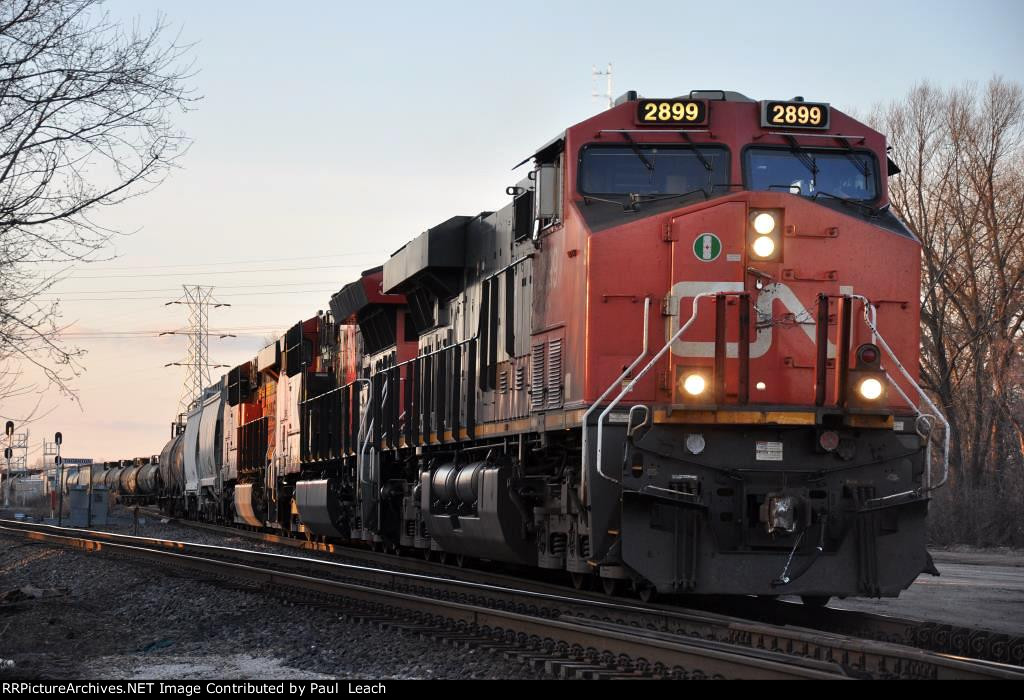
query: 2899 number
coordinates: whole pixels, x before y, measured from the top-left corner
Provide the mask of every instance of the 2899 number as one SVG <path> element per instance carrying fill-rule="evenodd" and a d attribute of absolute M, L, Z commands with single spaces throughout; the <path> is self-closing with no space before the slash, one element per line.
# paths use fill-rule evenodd
<path fill-rule="evenodd" d="M 829 128 L 829 106 L 826 104 L 790 102 L 766 102 L 763 109 L 762 126 L 778 126 L 812 128 Z"/>
<path fill-rule="evenodd" d="M 705 102 L 690 100 L 641 100 L 638 105 L 637 120 L 639 124 L 683 124 L 688 125 L 705 124 L 707 116 L 707 107 Z"/>

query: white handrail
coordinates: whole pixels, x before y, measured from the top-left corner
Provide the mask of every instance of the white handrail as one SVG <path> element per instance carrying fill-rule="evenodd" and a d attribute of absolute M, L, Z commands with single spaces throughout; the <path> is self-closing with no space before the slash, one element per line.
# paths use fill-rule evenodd
<path fill-rule="evenodd" d="M 644 377 L 665 354 L 678 338 L 682 336 L 696 320 L 698 308 L 698 302 L 703 298 L 716 296 L 721 292 L 704 292 L 693 297 L 691 316 L 667 342 L 662 348 L 616 397 L 600 415 L 598 420 L 597 433 L 596 467 L 598 475 L 618 485 L 620 481 L 602 471 L 602 449 L 603 423 L 608 414 L 615 408 L 625 395 L 632 391 L 638 381 Z"/>
<path fill-rule="evenodd" d="M 875 310 L 869 299 L 861 295 L 851 295 L 851 298 L 860 300 L 864 307 L 864 319 L 878 345 L 888 354 L 903 377 L 908 381 L 918 394 L 923 403 L 932 411 L 932 415 L 942 423 L 944 428 L 943 449 L 943 472 L 942 477 L 938 484 L 932 485 L 930 450 L 930 431 L 927 439 L 929 447 L 926 451 L 927 466 L 925 490 L 933 490 L 939 488 L 947 482 L 949 473 L 950 427 L 948 420 L 909 373 L 880 333 L 877 328 Z M 886 376 L 901 395 L 918 413 L 917 420 L 926 415 L 907 396 L 887 371 Z"/>
<path fill-rule="evenodd" d="M 373 384 L 372 379 L 356 379 L 352 384 L 360 384 L 365 383 L 369 389 L 366 409 L 361 412 L 359 431 L 357 439 L 358 452 L 357 453 L 357 469 L 358 479 L 360 483 L 365 483 L 363 469 L 365 457 L 364 452 L 369 442 L 372 435 L 373 422 L 371 419 L 368 429 L 366 423 L 373 400 Z"/>
<path fill-rule="evenodd" d="M 584 414 L 581 422 L 582 432 L 582 466 L 579 493 L 581 502 L 585 503 L 587 476 L 589 470 L 588 425 L 589 416 L 598 406 L 613 390 L 617 386 L 621 386 L 621 382 L 628 376 L 648 353 L 649 345 L 649 321 L 650 297 L 645 297 L 644 302 L 643 327 L 643 338 L 642 351 L 636 358 L 595 401 Z"/>

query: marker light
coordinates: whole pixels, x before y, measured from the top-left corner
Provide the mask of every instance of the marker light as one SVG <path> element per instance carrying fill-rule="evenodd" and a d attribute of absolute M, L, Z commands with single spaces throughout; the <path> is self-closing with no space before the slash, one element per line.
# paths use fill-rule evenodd
<path fill-rule="evenodd" d="M 823 450 L 830 452 L 835 451 L 838 447 L 840 443 L 840 437 L 838 433 L 834 431 L 826 431 L 821 433 L 819 439 L 819 443 Z"/>
<path fill-rule="evenodd" d="M 761 258 L 768 258 L 772 256 L 775 250 L 775 242 L 770 236 L 762 235 L 755 239 L 752 246 L 754 254 Z"/>
<path fill-rule="evenodd" d="M 683 388 L 687 393 L 693 396 L 697 396 L 703 393 L 706 388 L 706 382 L 704 378 L 697 374 L 691 374 L 685 378 Z"/>
<path fill-rule="evenodd" d="M 774 216 L 766 212 L 762 212 L 755 217 L 753 221 L 754 230 L 761 235 L 766 235 L 770 234 L 775 230 L 776 222 Z"/>
<path fill-rule="evenodd" d="M 862 397 L 869 400 L 876 400 L 881 396 L 883 388 L 881 382 L 877 379 L 869 377 L 860 383 L 858 390 Z"/>
<path fill-rule="evenodd" d="M 859 359 L 866 364 L 874 364 L 878 359 L 878 351 L 876 347 L 871 345 L 864 345 L 858 350 Z"/>

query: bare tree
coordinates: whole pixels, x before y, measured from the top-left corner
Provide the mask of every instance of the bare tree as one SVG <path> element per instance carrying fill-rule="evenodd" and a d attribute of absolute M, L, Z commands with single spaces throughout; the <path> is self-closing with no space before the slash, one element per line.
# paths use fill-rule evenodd
<path fill-rule="evenodd" d="M 958 523 L 971 523 L 977 542 L 998 543 L 1024 539 L 1024 530 L 1015 514 L 1024 489 L 1024 400 L 1021 383 L 1024 371 L 1024 90 L 1018 85 L 996 78 L 981 89 L 971 85 L 944 91 L 924 83 L 877 114 L 878 127 L 889 136 L 893 155 L 904 172 L 889 182 L 893 205 L 923 243 L 922 327 L 924 382 L 941 400 L 951 418 L 954 455 L 951 508 Z"/>
<path fill-rule="evenodd" d="M 70 382 L 80 371 L 81 350 L 62 343 L 59 307 L 39 300 L 66 273 L 69 265 L 98 259 L 113 232 L 95 221 L 98 211 L 150 190 L 161 182 L 187 147 L 186 137 L 172 126 L 172 116 L 187 109 L 194 97 L 186 85 L 192 68 L 184 62 L 189 48 L 181 45 L 162 18 L 149 28 L 119 26 L 102 9 L 102 0 L 7 0 L 0 4 L 0 399 L 44 387 L 27 385 L 25 367 L 46 378 L 44 382 L 74 396 Z"/>

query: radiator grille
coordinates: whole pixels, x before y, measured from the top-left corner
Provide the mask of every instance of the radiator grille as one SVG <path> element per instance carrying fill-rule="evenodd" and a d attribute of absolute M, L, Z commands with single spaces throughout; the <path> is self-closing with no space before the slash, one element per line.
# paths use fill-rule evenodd
<path fill-rule="evenodd" d="M 547 376 L 546 387 L 547 399 L 546 403 L 548 408 L 556 408 L 561 406 L 562 402 L 562 339 L 554 339 L 549 342 L 547 358 Z"/>
<path fill-rule="evenodd" d="M 545 343 L 540 343 L 533 346 L 531 358 L 531 409 L 536 410 L 541 410 L 544 406 L 544 393 Z"/>

